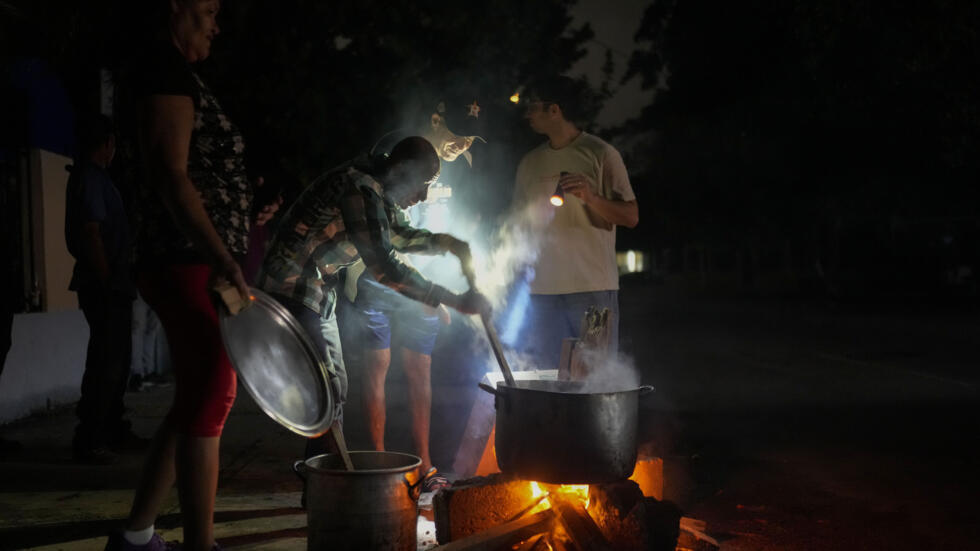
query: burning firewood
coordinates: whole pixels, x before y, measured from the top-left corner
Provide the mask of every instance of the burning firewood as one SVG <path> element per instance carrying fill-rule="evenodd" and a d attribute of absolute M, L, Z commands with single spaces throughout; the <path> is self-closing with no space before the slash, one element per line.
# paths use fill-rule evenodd
<path fill-rule="evenodd" d="M 706 522 L 686 517 L 680 518 L 680 532 L 677 544 L 677 549 L 689 549 L 695 551 L 717 551 L 720 547 L 719 542 L 705 533 L 706 529 Z"/>
<path fill-rule="evenodd" d="M 542 533 L 550 531 L 554 523 L 555 513 L 549 509 L 489 529 L 448 543 L 435 548 L 431 551 L 495 551 L 501 549 L 508 549 L 514 544 Z"/>
<path fill-rule="evenodd" d="M 612 551 L 612 547 L 581 502 L 566 497 L 554 492 L 549 499 L 560 523 L 580 551 Z"/>
<path fill-rule="evenodd" d="M 534 536 L 525 541 L 517 548 L 513 551 L 544 551 L 550 548 L 547 542 L 547 534 L 542 533 Z"/>
<path fill-rule="evenodd" d="M 651 535 L 647 523 L 647 513 L 643 495 L 638 485 L 631 480 L 610 483 L 591 485 L 589 493 L 589 512 L 599 528 L 607 539 L 618 551 L 648 551 L 651 547 Z"/>

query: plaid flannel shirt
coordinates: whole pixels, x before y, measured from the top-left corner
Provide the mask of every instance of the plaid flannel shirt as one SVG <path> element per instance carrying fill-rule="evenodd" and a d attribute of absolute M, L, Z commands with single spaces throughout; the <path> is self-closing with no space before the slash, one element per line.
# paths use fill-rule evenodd
<path fill-rule="evenodd" d="M 437 286 L 397 257 L 395 251 L 407 253 L 436 254 L 444 251 L 439 234 L 409 226 L 401 209 L 385 196 L 381 185 L 369 174 L 370 164 L 366 158 L 360 158 L 325 173 L 308 186 L 283 217 L 266 255 L 258 279 L 258 287 L 268 292 L 293 298 L 319 314 L 325 308 L 339 282 L 339 271 L 360 258 L 378 281 L 394 288 L 402 294 L 431 306 L 439 305 Z"/>

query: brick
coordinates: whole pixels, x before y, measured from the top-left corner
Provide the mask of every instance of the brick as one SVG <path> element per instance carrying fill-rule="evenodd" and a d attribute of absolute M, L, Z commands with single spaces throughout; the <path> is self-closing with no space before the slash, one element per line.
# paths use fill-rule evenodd
<path fill-rule="evenodd" d="M 477 477 L 456 482 L 450 487 L 440 491 L 433 497 L 437 541 L 442 544 L 480 532 L 509 521 L 533 502 L 529 483 L 512 476 L 498 473 L 483 477 Z"/>

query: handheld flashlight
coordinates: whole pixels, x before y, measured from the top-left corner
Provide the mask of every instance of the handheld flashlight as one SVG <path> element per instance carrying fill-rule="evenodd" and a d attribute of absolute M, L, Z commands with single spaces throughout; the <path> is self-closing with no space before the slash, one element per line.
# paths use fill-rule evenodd
<path fill-rule="evenodd" d="M 551 204 L 557 207 L 562 206 L 564 202 L 564 191 L 559 180 L 555 190 L 550 199 Z M 560 173 L 560 178 L 568 174 L 569 173 L 564 171 Z"/>

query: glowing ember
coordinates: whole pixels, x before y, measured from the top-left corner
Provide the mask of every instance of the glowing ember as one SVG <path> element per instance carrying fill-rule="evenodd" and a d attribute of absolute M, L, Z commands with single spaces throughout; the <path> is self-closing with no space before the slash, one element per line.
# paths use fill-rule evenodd
<path fill-rule="evenodd" d="M 555 493 L 559 493 L 569 497 L 573 497 L 579 500 L 587 510 L 589 504 L 589 485 L 585 484 L 579 485 L 571 484 L 555 485 L 545 484 L 544 488 L 537 482 L 530 482 L 531 494 L 533 498 L 538 498 Z M 531 511 L 533 513 L 550 508 L 552 505 L 546 496 L 537 507 Z"/>
<path fill-rule="evenodd" d="M 519 103 L 520 99 L 520 94 L 516 92 L 510 97 L 510 101 L 515 104 Z"/>

